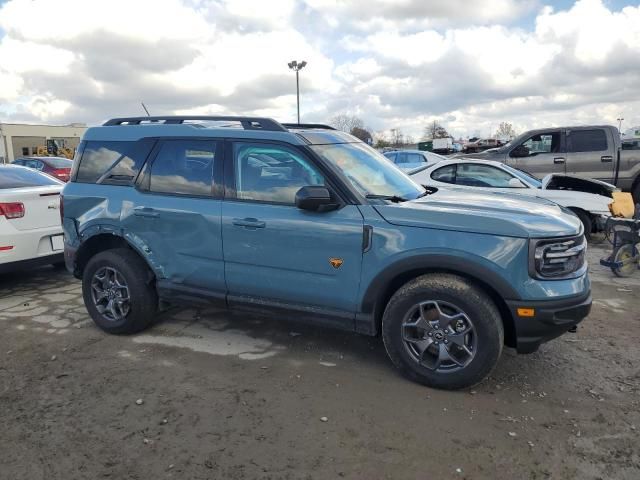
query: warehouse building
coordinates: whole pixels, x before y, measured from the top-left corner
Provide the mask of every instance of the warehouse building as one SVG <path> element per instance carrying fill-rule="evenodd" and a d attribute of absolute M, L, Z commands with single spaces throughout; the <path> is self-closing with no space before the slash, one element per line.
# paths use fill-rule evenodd
<path fill-rule="evenodd" d="M 76 123 L 62 126 L 21 124 L 0 123 L 0 163 L 9 163 L 21 156 L 31 156 L 42 155 L 46 148 L 55 144 L 58 154 L 65 152 L 73 154 L 78 146 L 81 138 L 87 128 L 85 124 Z"/>

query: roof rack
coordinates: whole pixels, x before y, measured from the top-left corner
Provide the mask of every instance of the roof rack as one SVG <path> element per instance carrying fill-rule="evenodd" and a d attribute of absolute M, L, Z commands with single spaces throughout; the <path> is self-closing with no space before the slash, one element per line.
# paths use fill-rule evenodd
<path fill-rule="evenodd" d="M 328 125 L 323 124 L 309 123 L 302 123 L 304 124 L 296 123 L 282 123 L 281 125 L 289 129 L 300 129 L 313 128 L 320 129 L 337 130 L 333 127 Z"/>
<path fill-rule="evenodd" d="M 194 120 L 211 121 L 232 121 L 239 122 L 245 130 L 280 131 L 286 132 L 288 129 L 273 119 L 260 117 L 222 116 L 146 116 L 144 117 L 127 117 L 110 119 L 102 125 L 105 126 L 136 125 L 154 123 L 169 124 L 173 125 L 178 124 L 182 124 L 186 121 Z"/>

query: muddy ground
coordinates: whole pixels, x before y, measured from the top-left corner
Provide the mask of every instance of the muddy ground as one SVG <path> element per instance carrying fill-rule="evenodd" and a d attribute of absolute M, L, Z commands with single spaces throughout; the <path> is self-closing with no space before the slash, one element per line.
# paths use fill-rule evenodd
<path fill-rule="evenodd" d="M 393 370 L 378 339 L 309 327 L 291 322 L 232 316 L 218 310 L 172 310 L 152 329 L 136 336 L 112 336 L 102 333 L 89 321 L 81 300 L 79 283 L 65 272 L 48 268 L 0 277 L 0 479 L 299 479 L 427 479 L 431 478 L 640 479 L 640 271 L 634 279 L 620 280 L 595 262 L 605 250 L 591 248 L 594 310 L 576 334 L 567 334 L 525 357 L 506 349 L 492 377 L 471 391 L 453 393 L 423 388 L 404 379 Z"/>

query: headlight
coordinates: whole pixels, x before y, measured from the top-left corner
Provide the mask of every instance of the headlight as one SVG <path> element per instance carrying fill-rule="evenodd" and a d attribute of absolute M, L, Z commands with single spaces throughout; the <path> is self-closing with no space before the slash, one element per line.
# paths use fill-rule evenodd
<path fill-rule="evenodd" d="M 587 270 L 586 256 L 587 244 L 583 235 L 574 237 L 555 239 L 533 239 L 530 241 L 529 254 L 529 268 L 531 276 L 535 278 L 547 280 L 575 278 L 581 276 Z"/>

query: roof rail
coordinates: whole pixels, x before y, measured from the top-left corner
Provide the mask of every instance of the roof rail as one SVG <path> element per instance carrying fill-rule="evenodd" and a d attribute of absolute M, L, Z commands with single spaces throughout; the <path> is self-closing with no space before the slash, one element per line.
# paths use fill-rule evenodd
<path fill-rule="evenodd" d="M 323 124 L 309 123 L 282 123 L 281 125 L 289 129 L 300 129 L 313 128 L 320 129 L 337 130 L 333 127 L 328 125 Z"/>
<path fill-rule="evenodd" d="M 103 126 L 136 125 L 152 123 L 171 124 L 182 124 L 186 121 L 194 120 L 211 121 L 232 121 L 239 122 L 245 130 L 280 131 L 287 132 L 286 128 L 275 120 L 269 118 L 257 117 L 229 116 L 147 116 L 143 117 L 127 117 L 111 119 L 104 123 Z"/>

